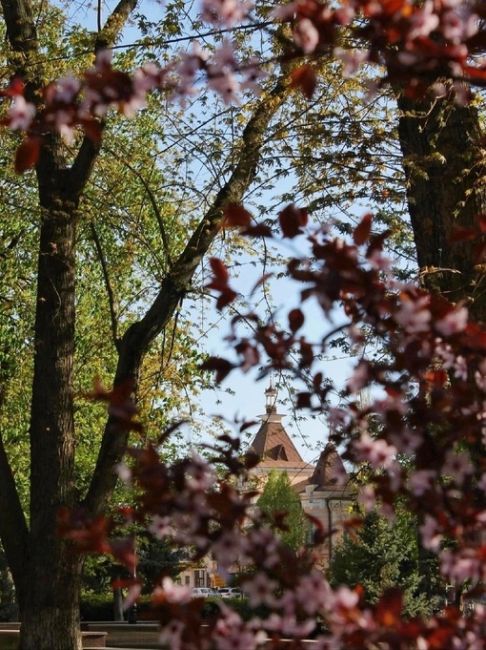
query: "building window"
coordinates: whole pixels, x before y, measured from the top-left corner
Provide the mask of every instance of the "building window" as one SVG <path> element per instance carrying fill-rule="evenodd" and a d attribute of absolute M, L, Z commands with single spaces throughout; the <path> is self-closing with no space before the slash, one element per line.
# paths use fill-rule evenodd
<path fill-rule="evenodd" d="M 190 585 L 190 577 L 191 576 L 187 575 L 185 577 L 185 585 L 188 586 Z"/>
<path fill-rule="evenodd" d="M 196 588 L 200 587 L 204 587 L 206 586 L 205 575 L 206 571 L 204 569 L 202 570 L 195 570 L 194 573 L 194 585 Z"/>

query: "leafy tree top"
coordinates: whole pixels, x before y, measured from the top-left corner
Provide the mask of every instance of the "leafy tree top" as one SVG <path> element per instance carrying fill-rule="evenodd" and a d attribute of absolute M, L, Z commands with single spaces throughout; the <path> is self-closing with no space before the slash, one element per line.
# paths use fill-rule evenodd
<path fill-rule="evenodd" d="M 304 513 L 298 495 L 292 487 L 287 473 L 275 470 L 270 472 L 257 503 L 258 508 L 271 520 L 276 528 L 283 528 L 278 534 L 284 543 L 294 550 L 300 548 L 305 541 L 307 527 Z"/>

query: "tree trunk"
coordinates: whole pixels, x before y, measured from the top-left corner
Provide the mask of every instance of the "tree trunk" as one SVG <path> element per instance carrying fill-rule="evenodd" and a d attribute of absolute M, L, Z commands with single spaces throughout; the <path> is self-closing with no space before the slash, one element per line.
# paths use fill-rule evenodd
<path fill-rule="evenodd" d="M 37 297 L 35 327 L 35 349 L 30 431 L 31 457 L 30 528 L 24 579 L 24 601 L 22 605 L 21 650 L 79 650 L 81 646 L 79 628 L 79 602 L 80 560 L 70 553 L 68 545 L 57 538 L 57 512 L 61 505 L 74 505 L 74 427 L 72 377 L 74 356 L 75 310 L 75 262 L 76 206 L 54 192 L 50 186 L 44 194 L 40 182 L 43 211 L 40 233 Z"/>
<path fill-rule="evenodd" d="M 82 650 L 79 614 L 79 598 L 81 561 L 70 550 L 66 543 L 57 539 L 55 532 L 40 544 L 32 544 L 31 553 L 26 570 L 27 585 L 25 603 L 21 611 L 21 623 L 20 650 Z"/>
<path fill-rule="evenodd" d="M 49 536 L 56 528 L 57 511 L 60 505 L 69 504 L 73 501 L 74 437 L 74 420 L 72 379 L 74 356 L 75 301 L 75 244 L 76 222 L 74 211 L 61 206 L 44 211 L 40 235 L 35 333 L 35 348 L 30 430 L 31 454 L 30 529 L 32 539 L 39 540 Z"/>
<path fill-rule="evenodd" d="M 455 241 L 455 230 L 477 228 L 477 217 L 486 212 L 486 167 L 482 142 L 482 133 L 476 106 L 459 106 L 451 100 L 418 101 L 401 96 L 397 99 L 401 115 L 399 121 L 399 136 L 407 182 L 407 199 L 414 234 L 421 280 L 429 290 L 443 295 L 453 302 L 465 301 L 476 320 L 486 321 L 486 288 L 485 261 L 478 253 L 478 240 Z"/>

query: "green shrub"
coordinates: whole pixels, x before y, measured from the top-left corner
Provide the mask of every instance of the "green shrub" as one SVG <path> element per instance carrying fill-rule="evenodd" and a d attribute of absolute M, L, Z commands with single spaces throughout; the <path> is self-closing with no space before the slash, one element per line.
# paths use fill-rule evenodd
<path fill-rule="evenodd" d="M 81 621 L 109 621 L 114 620 L 114 601 L 112 593 L 96 594 L 90 593 L 81 595 L 80 608 Z M 137 604 L 137 617 L 143 620 L 147 618 L 150 610 L 150 599 L 143 596 Z M 125 611 L 125 619 L 128 617 Z"/>

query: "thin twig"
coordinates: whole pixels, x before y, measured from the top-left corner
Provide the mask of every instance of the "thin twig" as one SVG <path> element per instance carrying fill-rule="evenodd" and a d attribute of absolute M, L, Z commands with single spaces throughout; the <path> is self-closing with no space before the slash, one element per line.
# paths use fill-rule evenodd
<path fill-rule="evenodd" d="M 118 320 L 116 310 L 116 301 L 115 297 L 109 276 L 107 265 L 100 239 L 93 222 L 91 222 L 90 226 L 93 239 L 101 266 L 106 290 L 108 297 L 111 325 L 112 336 L 115 347 L 118 351 L 120 344 L 120 340 L 118 336 Z"/>
<path fill-rule="evenodd" d="M 138 179 L 142 184 L 148 196 L 158 224 L 161 236 L 165 254 L 169 268 L 172 268 L 172 259 L 170 253 L 169 243 L 163 219 L 158 206 L 156 198 L 148 183 L 140 172 L 135 168 L 125 159 L 121 157 L 113 150 L 108 147 L 105 147 L 106 151 L 112 155 L 118 160 L 122 162 Z"/>

